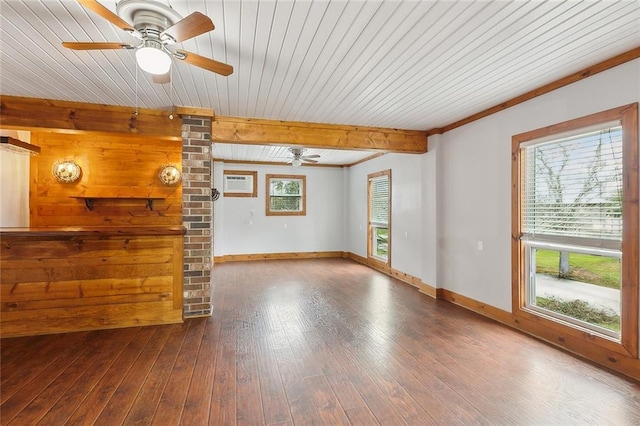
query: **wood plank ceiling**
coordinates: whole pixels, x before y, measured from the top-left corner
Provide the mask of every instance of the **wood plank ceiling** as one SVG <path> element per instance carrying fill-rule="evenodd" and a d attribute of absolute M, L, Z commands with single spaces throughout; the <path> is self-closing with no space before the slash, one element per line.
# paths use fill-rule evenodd
<path fill-rule="evenodd" d="M 0 94 L 152 108 L 169 110 L 172 105 L 212 108 L 218 115 L 421 130 L 441 127 L 640 45 L 640 2 L 636 0 L 606 1 L 376 1 L 170 0 L 171 7 L 183 17 L 197 10 L 212 18 L 217 29 L 182 43 L 180 48 L 233 65 L 234 73 L 226 78 L 174 60 L 172 84 L 153 84 L 149 76 L 137 70 L 133 51 L 74 51 L 62 48 L 62 41 L 106 41 L 134 43 L 133 37 L 78 4 L 75 0 L 3 0 L 0 6 Z M 102 4 L 115 12 L 115 0 L 100 0 Z"/>

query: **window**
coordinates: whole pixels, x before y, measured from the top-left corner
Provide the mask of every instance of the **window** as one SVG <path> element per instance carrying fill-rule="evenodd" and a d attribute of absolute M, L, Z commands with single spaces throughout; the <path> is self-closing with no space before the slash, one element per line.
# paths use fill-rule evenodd
<path fill-rule="evenodd" d="M 390 265 L 390 261 L 391 235 L 390 231 L 391 207 L 391 170 L 387 170 L 380 172 L 368 175 L 368 257 Z"/>
<path fill-rule="evenodd" d="M 613 348 L 637 357 L 638 344 L 638 208 L 637 103 L 513 137 L 513 299 L 513 313 L 528 319 L 535 318 L 536 323 L 561 332 L 557 335 L 589 336 L 589 341 L 609 349 Z"/>
<path fill-rule="evenodd" d="M 266 186 L 267 190 L 266 199 L 266 215 L 306 215 L 306 176 L 302 175 L 282 175 L 266 174 Z"/>
<path fill-rule="evenodd" d="M 229 170 L 224 170 L 223 175 L 223 183 L 224 181 L 223 189 L 225 197 L 257 197 L 257 171 L 251 171 Z"/>

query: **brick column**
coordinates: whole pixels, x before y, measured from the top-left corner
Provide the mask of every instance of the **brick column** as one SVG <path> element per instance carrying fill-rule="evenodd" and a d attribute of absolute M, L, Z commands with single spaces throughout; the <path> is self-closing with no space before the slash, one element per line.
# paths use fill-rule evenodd
<path fill-rule="evenodd" d="M 212 253 L 212 211 L 211 188 L 211 117 L 182 116 L 182 137 L 183 145 L 182 149 L 183 195 L 183 224 L 186 228 L 186 234 L 184 238 L 184 302 L 183 313 L 185 318 L 211 315 L 211 275 Z"/>

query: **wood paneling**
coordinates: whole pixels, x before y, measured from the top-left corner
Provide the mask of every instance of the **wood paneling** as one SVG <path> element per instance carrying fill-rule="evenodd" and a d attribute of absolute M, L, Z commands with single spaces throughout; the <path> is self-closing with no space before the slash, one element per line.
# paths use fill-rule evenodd
<path fill-rule="evenodd" d="M 160 229 L 152 227 L 146 235 L 142 227 L 129 234 L 119 229 L 105 229 L 100 233 L 65 231 L 38 234 L 35 230 L 15 233 L 3 232 L 0 253 L 2 264 L 0 313 L 2 337 L 53 333 L 95 329 L 171 323 L 182 321 L 182 270 L 183 230 L 179 227 Z"/>
<path fill-rule="evenodd" d="M 168 226 L 182 224 L 182 186 L 163 186 L 157 177 L 162 165 L 171 164 L 181 168 L 181 142 L 170 138 L 150 137 L 89 132 L 69 133 L 33 131 L 31 141 L 43 148 L 41 154 L 31 158 L 30 210 L 32 227 L 60 226 Z M 60 159 L 74 159 L 82 169 L 82 175 L 79 181 L 69 184 L 60 183 L 52 176 L 51 169 L 54 162 Z M 89 210 L 82 199 L 72 197 L 122 197 L 122 199 L 96 200 L 93 210 Z M 126 197 L 145 197 L 162 198 L 154 201 L 152 211 L 144 200 L 131 199 Z"/>
<path fill-rule="evenodd" d="M 138 108 L 136 114 L 136 108 L 55 100 L 8 96 L 3 95 L 0 100 L 0 118 L 3 127 L 26 128 L 41 128 L 70 131 L 84 131 L 118 133 L 130 135 L 172 137 L 178 140 L 181 135 L 181 120 L 176 117 L 171 120 L 167 111 Z"/>
<path fill-rule="evenodd" d="M 385 128 L 367 127 L 312 123 L 216 116 L 212 123 L 212 131 L 211 138 L 213 142 L 220 142 L 267 145 L 302 145 L 308 147 L 316 147 L 338 149 L 353 149 L 376 150 L 384 152 L 417 153 L 427 152 L 427 137 L 426 132 Z"/>

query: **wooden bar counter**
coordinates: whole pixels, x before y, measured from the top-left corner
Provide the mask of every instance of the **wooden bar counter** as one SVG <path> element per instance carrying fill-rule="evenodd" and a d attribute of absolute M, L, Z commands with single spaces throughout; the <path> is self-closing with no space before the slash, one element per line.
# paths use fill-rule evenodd
<path fill-rule="evenodd" d="M 183 238 L 185 230 L 180 226 L 153 227 L 76 227 L 54 228 L 0 228 L 0 285 L 1 289 L 0 336 L 7 337 L 182 322 Z"/>

